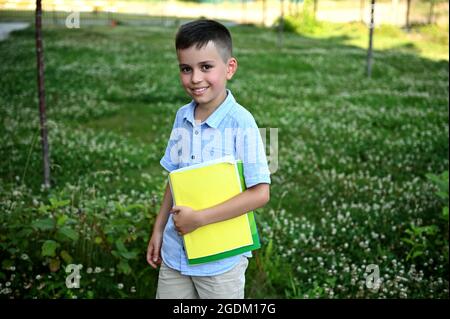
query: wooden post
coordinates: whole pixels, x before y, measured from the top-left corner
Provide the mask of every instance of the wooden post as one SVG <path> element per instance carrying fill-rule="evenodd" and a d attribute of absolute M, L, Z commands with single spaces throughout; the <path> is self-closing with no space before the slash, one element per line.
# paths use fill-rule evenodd
<path fill-rule="evenodd" d="M 367 73 L 369 78 L 371 77 L 372 69 L 373 48 L 373 40 L 374 22 L 374 18 L 375 0 L 371 0 L 371 18 L 369 28 L 369 45 L 367 59 Z"/>
<path fill-rule="evenodd" d="M 37 63 L 38 96 L 39 100 L 40 122 L 40 128 L 43 157 L 44 187 L 49 188 L 50 186 L 50 173 L 49 150 L 47 135 L 45 100 L 44 71 L 43 45 L 42 44 L 42 9 L 41 0 L 36 0 L 35 30 L 36 45 Z"/>

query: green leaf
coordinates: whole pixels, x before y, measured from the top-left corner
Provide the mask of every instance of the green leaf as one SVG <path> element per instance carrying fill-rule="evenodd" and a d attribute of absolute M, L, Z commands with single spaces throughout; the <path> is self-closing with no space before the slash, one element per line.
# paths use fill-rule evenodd
<path fill-rule="evenodd" d="M 122 253 L 123 251 L 124 253 L 128 252 L 128 251 L 124 245 L 123 241 L 121 239 L 117 239 L 115 243 L 118 250 L 118 251 Z"/>
<path fill-rule="evenodd" d="M 130 274 L 131 272 L 131 268 L 126 260 L 121 260 L 117 267 L 118 267 L 119 272 L 120 272 L 124 274 Z"/>
<path fill-rule="evenodd" d="M 2 261 L 2 268 L 4 269 L 8 269 L 14 265 L 13 261 L 8 259 L 6 259 Z"/>
<path fill-rule="evenodd" d="M 73 240 L 74 241 L 78 240 L 79 236 L 77 232 L 70 228 L 66 226 L 67 227 L 63 227 L 58 230 L 58 233 L 69 239 Z"/>
<path fill-rule="evenodd" d="M 428 226 L 424 226 L 422 229 L 425 234 L 429 235 L 433 235 L 437 233 L 438 229 L 439 228 L 435 225 L 432 225 Z"/>
<path fill-rule="evenodd" d="M 68 264 L 71 264 L 73 260 L 73 259 L 69 253 L 65 250 L 61 251 L 60 255 L 63 260 Z"/>
<path fill-rule="evenodd" d="M 138 252 L 134 251 L 130 251 L 128 252 L 119 252 L 122 257 L 129 260 L 132 259 L 136 258 L 138 254 Z"/>
<path fill-rule="evenodd" d="M 121 239 L 117 239 L 115 243 L 118 250 L 119 255 L 124 258 L 127 259 L 135 259 L 138 254 L 138 252 L 134 251 L 128 251 L 128 250 Z"/>
<path fill-rule="evenodd" d="M 59 259 L 55 258 L 53 258 L 50 260 L 49 267 L 50 271 L 53 272 L 57 272 L 60 268 L 60 264 L 61 264 Z"/>
<path fill-rule="evenodd" d="M 55 252 L 59 245 L 58 243 L 52 240 L 46 240 L 43 244 L 41 250 L 41 254 L 44 258 L 44 256 L 54 257 L 56 254 Z"/>
<path fill-rule="evenodd" d="M 38 229 L 43 231 L 47 230 L 51 230 L 54 229 L 55 225 L 55 223 L 54 219 L 50 218 L 45 218 L 47 219 L 41 219 L 36 221 L 32 223 L 32 226 Z"/>
<path fill-rule="evenodd" d="M 416 243 L 410 239 L 404 238 L 403 238 L 400 240 L 413 246 L 416 244 Z"/>
<path fill-rule="evenodd" d="M 70 200 L 63 200 L 59 201 L 54 198 L 50 198 L 51 208 L 54 209 L 66 206 L 67 205 L 70 203 Z"/>
<path fill-rule="evenodd" d="M 447 220 L 449 219 L 449 207 L 444 207 L 442 213 L 442 217 Z"/>
<path fill-rule="evenodd" d="M 38 209 L 38 211 L 42 213 L 46 213 L 50 207 L 51 206 L 45 205 L 41 205 Z"/>
<path fill-rule="evenodd" d="M 62 216 L 58 217 L 57 221 L 57 225 L 59 226 L 63 226 L 67 221 L 69 218 L 68 216 L 63 214 L 64 215 L 60 215 Z"/>
<path fill-rule="evenodd" d="M 124 210 L 126 211 L 130 211 L 134 209 L 144 209 L 144 206 L 141 204 L 132 204 L 130 205 L 125 207 Z"/>
<path fill-rule="evenodd" d="M 423 253 L 422 251 L 417 251 L 415 252 L 414 252 L 411 259 L 415 259 L 417 257 L 424 254 Z"/>
<path fill-rule="evenodd" d="M 17 238 L 23 238 L 21 239 L 25 242 L 28 236 L 30 236 L 33 232 L 33 230 L 31 228 L 27 227 L 28 228 L 23 228 L 23 229 L 16 233 Z"/>

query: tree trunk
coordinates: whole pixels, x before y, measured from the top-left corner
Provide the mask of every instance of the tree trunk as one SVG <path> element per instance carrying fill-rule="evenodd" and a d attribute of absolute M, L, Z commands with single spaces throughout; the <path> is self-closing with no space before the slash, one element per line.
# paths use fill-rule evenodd
<path fill-rule="evenodd" d="M 365 4 L 365 0 L 360 0 L 360 22 L 363 23 L 364 21 L 364 14 Z"/>
<path fill-rule="evenodd" d="M 49 188 L 50 186 L 50 173 L 49 152 L 49 148 L 47 136 L 46 116 L 45 105 L 45 97 L 44 74 L 44 61 L 43 56 L 42 33 L 42 9 L 41 0 L 36 0 L 35 32 L 36 43 L 37 65 L 37 74 L 39 106 L 40 116 L 40 128 L 43 157 L 44 187 Z"/>
<path fill-rule="evenodd" d="M 406 17 L 406 28 L 409 29 L 410 27 L 410 12 L 411 4 L 411 0 L 407 0 L 407 4 Z"/>
<path fill-rule="evenodd" d="M 430 6 L 428 18 L 428 24 L 432 24 L 433 22 L 434 12 L 435 0 L 429 0 L 430 2 Z"/>
<path fill-rule="evenodd" d="M 246 0 L 241 0 L 242 7 L 241 11 L 242 9 L 242 23 L 245 24 L 246 22 L 246 10 L 247 12 Z"/>
<path fill-rule="evenodd" d="M 283 40 L 284 22 L 284 1 L 282 0 L 280 0 L 280 16 L 278 38 L 278 46 L 281 48 L 283 44 Z"/>
<path fill-rule="evenodd" d="M 369 29 L 369 45 L 367 59 L 367 73 L 369 78 L 371 77 L 372 69 L 373 48 L 373 41 L 374 21 L 374 14 L 375 4 L 375 0 L 371 0 L 371 17 Z"/>
<path fill-rule="evenodd" d="M 317 17 L 318 4 L 318 0 L 314 0 L 314 9 L 313 7 L 314 15 L 314 19 L 318 18 Z"/>
<path fill-rule="evenodd" d="M 262 0 L 262 25 L 265 26 L 266 16 L 267 4 L 267 0 Z"/>

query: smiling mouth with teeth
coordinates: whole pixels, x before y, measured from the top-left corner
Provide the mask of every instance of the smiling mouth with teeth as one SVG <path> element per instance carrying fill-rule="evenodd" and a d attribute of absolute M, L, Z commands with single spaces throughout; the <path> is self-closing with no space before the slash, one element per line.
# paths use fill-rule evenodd
<path fill-rule="evenodd" d="M 201 88 L 191 89 L 191 91 L 195 94 L 201 94 L 206 91 L 206 89 L 209 87 L 205 87 Z"/>

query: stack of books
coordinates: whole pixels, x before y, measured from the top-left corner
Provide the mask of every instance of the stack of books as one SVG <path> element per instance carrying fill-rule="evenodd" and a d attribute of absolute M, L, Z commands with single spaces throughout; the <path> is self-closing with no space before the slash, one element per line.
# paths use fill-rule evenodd
<path fill-rule="evenodd" d="M 242 161 L 236 160 L 230 155 L 216 160 L 204 162 L 172 171 L 169 175 L 169 181 L 175 206 L 187 206 L 197 211 L 218 205 L 246 190 L 245 184 Z M 214 261 L 237 255 L 260 248 L 260 242 L 253 211 L 234 218 L 201 227 L 183 236 L 185 249 L 188 260 L 188 264 L 193 265 Z"/>

